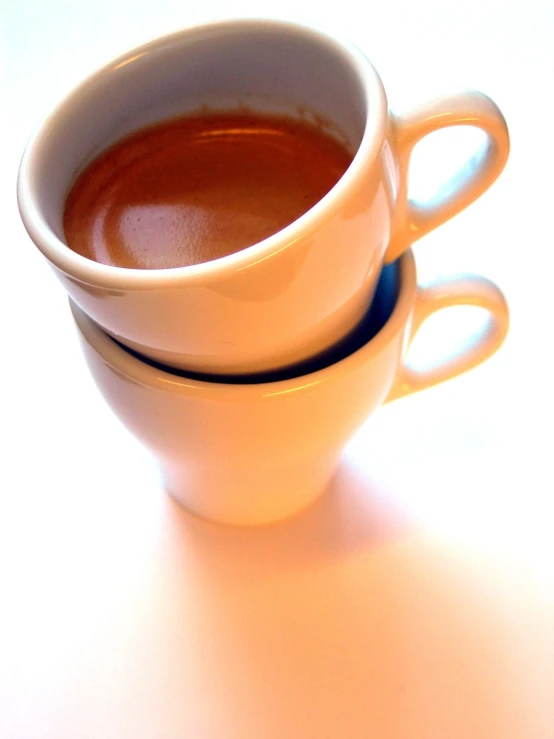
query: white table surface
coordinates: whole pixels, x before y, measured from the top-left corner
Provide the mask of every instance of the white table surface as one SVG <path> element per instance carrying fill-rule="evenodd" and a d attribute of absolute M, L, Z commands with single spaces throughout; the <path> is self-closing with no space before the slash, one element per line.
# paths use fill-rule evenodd
<path fill-rule="evenodd" d="M 553 329 L 554 5 L 548 0 L 391 1 L 360 4 L 347 0 L 326 6 L 313 0 L 176 3 L 172 0 L 2 0 L 1 212 L 2 460 L 0 467 L 0 738 L 5 739 L 283 739 L 552 739 L 554 735 L 554 618 Z M 232 14 L 288 17 L 315 22 L 350 37 L 367 52 L 383 78 L 392 109 L 401 109 L 444 90 L 473 87 L 488 93 L 503 109 L 511 131 L 513 153 L 503 176 L 477 204 L 416 246 L 421 279 L 467 270 L 484 274 L 503 286 L 512 310 L 512 327 L 506 344 L 491 361 L 469 375 L 379 410 L 352 440 L 332 489 L 312 508 L 284 525 L 249 531 L 217 527 L 188 515 L 165 497 L 149 459 L 102 402 L 81 359 L 63 291 L 20 225 L 14 194 L 18 161 L 30 132 L 60 96 L 96 66 L 138 42 L 197 21 Z M 435 342 L 445 337 L 447 316 L 435 331 Z"/>

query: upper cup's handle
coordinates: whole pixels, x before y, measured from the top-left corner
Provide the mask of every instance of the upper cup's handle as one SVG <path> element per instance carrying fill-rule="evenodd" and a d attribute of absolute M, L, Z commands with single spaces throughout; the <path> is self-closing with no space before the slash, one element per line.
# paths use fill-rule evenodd
<path fill-rule="evenodd" d="M 510 145 L 506 121 L 495 103 L 481 92 L 469 91 L 433 101 L 405 116 L 391 116 L 391 135 L 396 147 L 399 171 L 399 188 L 390 241 L 385 257 L 387 263 L 394 261 L 415 241 L 451 218 L 474 201 L 488 189 L 503 170 L 508 157 Z M 423 205 L 416 205 L 408 198 L 408 173 L 411 155 L 416 144 L 427 135 L 440 129 L 460 125 L 478 127 L 487 134 L 486 142 L 445 185 L 437 197 Z"/>
<path fill-rule="evenodd" d="M 409 336 L 408 345 L 412 342 L 418 330 L 427 318 L 438 311 L 451 306 L 464 305 L 482 307 L 489 313 L 489 321 L 484 331 L 475 338 L 469 346 L 463 345 L 455 355 L 441 363 L 424 370 L 414 370 L 402 362 L 387 400 L 393 400 L 439 383 L 465 372 L 481 363 L 492 355 L 502 344 L 508 331 L 509 313 L 505 298 L 497 286 L 484 278 L 476 276 L 467 276 L 448 281 L 444 281 L 424 289 L 419 288 Z"/>

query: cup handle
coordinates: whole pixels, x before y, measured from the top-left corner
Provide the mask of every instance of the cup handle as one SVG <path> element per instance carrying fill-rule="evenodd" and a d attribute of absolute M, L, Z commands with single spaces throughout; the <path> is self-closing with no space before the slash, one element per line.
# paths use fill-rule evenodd
<path fill-rule="evenodd" d="M 493 183 L 501 173 L 507 161 L 510 145 L 506 122 L 501 112 L 492 100 L 480 92 L 468 91 L 433 101 L 405 116 L 391 116 L 391 137 L 396 147 L 399 175 L 399 183 L 396 207 L 392 223 L 391 237 L 385 257 L 387 263 L 393 262 L 415 241 L 447 221 L 482 195 Z M 445 184 L 433 199 L 418 205 L 408 199 L 408 173 L 412 151 L 417 143 L 426 136 L 440 129 L 461 125 L 478 127 L 487 134 L 486 142 Z"/>
<path fill-rule="evenodd" d="M 509 311 L 504 295 L 495 284 L 484 278 L 476 276 L 466 276 L 447 281 L 443 281 L 427 288 L 419 288 L 406 349 L 407 350 L 424 321 L 436 312 L 448 307 L 461 305 L 481 307 L 489 313 L 489 319 L 483 331 L 473 338 L 469 347 L 464 343 L 453 356 L 441 363 L 422 370 L 416 370 L 408 366 L 403 358 L 388 397 L 387 402 L 410 394 L 445 381 L 465 372 L 480 364 L 492 355 L 502 344 L 507 334 L 509 323 Z"/>

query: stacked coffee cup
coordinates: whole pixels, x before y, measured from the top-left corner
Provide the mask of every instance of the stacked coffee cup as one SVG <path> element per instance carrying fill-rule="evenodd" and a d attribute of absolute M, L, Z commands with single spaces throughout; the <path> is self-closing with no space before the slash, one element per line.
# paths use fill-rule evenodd
<path fill-rule="evenodd" d="M 419 289 L 411 245 L 481 195 L 503 170 L 510 147 L 504 118 L 492 100 L 475 91 L 441 98 L 402 118 L 391 116 L 381 81 L 368 60 L 355 48 L 321 31 L 298 24 L 266 20 L 235 20 L 198 26 L 154 41 L 121 57 L 88 78 L 57 107 L 30 142 L 22 160 L 18 185 L 19 209 L 28 232 L 65 287 L 88 366 L 100 390 L 116 414 L 158 459 L 166 490 L 191 511 L 220 523 L 248 525 L 267 523 L 291 516 L 312 502 L 325 488 L 351 435 L 380 404 L 455 376 L 488 358 L 502 343 L 509 323 L 506 302 L 498 287 L 481 277 L 466 277 Z M 407 178 L 412 148 L 426 135 L 446 126 L 473 125 L 486 132 L 486 146 L 433 202 L 418 207 L 408 199 Z M 294 167 L 308 182 L 326 155 L 307 155 L 311 133 L 323 147 L 340 147 L 350 155 L 343 172 L 310 205 L 254 240 L 229 246 L 224 223 L 263 223 L 266 185 L 261 189 L 257 176 L 264 176 L 278 202 L 295 202 Z M 417 372 L 403 361 L 411 340 L 426 317 L 451 305 L 477 305 L 489 312 L 488 329 L 441 365 Z M 131 165 L 138 157 L 103 159 L 111 174 L 88 187 L 101 205 L 85 204 L 82 219 L 95 207 L 98 213 L 89 230 L 104 240 L 98 250 L 77 247 L 68 237 L 68 194 L 105 152 L 117 152 L 118 141 L 142 146 L 144 167 L 136 176 Z M 203 157 L 212 145 L 217 166 L 208 171 L 202 158 L 182 160 L 162 148 L 168 129 L 183 135 L 193 129 Z M 196 198 L 200 180 L 217 185 L 218 206 L 201 208 Z M 127 207 L 108 198 L 115 177 L 128 172 Z M 125 227 L 137 236 L 141 251 L 113 257 Z M 175 177 L 183 177 L 195 207 L 172 201 Z M 265 135 L 277 168 L 248 152 L 250 143 L 263 148 Z M 147 202 L 140 197 L 140 184 L 161 181 L 161 190 Z M 172 262 L 163 251 L 168 232 L 178 261 Z M 194 239 L 194 259 L 190 258 L 189 239 Z M 227 221 L 214 225 L 224 210 Z M 158 221 L 167 230 L 155 233 Z"/>

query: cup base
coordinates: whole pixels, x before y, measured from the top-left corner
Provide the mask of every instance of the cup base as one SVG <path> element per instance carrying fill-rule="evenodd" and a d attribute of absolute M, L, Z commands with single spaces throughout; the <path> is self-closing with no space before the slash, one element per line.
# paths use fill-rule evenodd
<path fill-rule="evenodd" d="M 295 516 L 311 505 L 325 492 L 338 467 L 338 458 L 334 455 L 315 460 L 301 460 L 294 464 L 284 465 L 277 468 L 241 469 L 239 474 L 233 474 L 233 470 L 223 469 L 217 473 L 206 475 L 204 471 L 196 471 L 182 464 L 164 465 L 162 472 L 165 491 L 176 502 L 195 515 L 212 522 L 229 526 L 252 527 L 273 524 Z"/>

